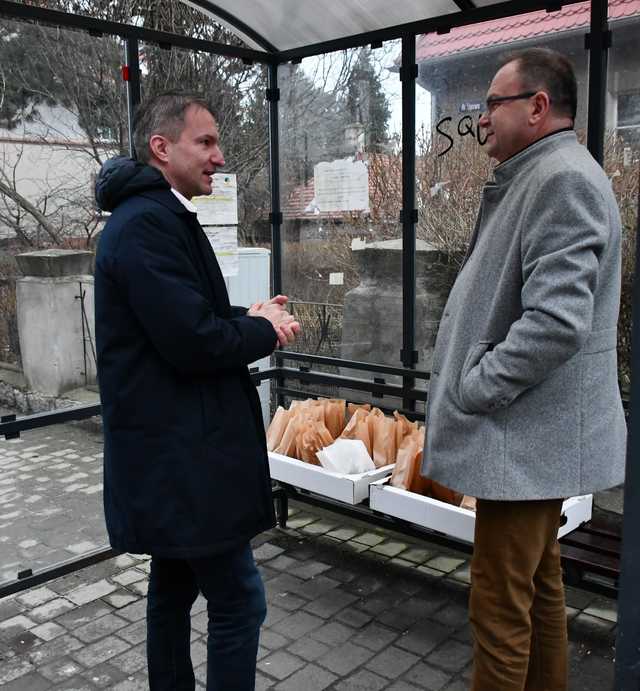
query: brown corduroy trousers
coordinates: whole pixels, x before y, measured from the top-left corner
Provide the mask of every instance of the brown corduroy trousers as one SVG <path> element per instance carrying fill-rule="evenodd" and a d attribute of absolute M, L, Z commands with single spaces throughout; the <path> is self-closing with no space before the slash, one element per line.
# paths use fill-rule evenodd
<path fill-rule="evenodd" d="M 534 501 L 499 501 L 477 500 L 474 552 L 471 564 L 470 620 L 474 635 L 474 664 L 471 691 L 567 691 L 567 629 L 559 545 L 557 539 L 562 499 Z"/>

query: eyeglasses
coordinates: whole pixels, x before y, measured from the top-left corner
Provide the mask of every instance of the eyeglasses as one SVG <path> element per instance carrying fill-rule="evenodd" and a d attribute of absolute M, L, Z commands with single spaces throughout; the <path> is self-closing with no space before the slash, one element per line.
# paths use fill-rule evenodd
<path fill-rule="evenodd" d="M 516 100 L 527 99 L 533 96 L 537 93 L 535 90 L 514 95 L 504 96 L 494 96 L 486 98 L 486 108 L 485 113 L 491 114 L 501 105 L 506 102 Z"/>

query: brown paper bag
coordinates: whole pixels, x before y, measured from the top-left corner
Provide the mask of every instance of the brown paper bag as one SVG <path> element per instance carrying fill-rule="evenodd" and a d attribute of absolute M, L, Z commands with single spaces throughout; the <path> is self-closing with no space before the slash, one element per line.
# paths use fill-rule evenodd
<path fill-rule="evenodd" d="M 296 458 L 297 436 L 300 425 L 300 418 L 295 413 L 295 408 L 290 417 L 287 426 L 278 445 L 274 450 L 274 452 L 290 457 Z"/>
<path fill-rule="evenodd" d="M 306 417 L 298 427 L 297 438 L 297 458 L 308 463 L 316 465 L 321 465 L 315 453 L 326 446 L 331 445 L 334 440 L 329 431 L 323 422 L 319 422 L 310 417 Z"/>
<path fill-rule="evenodd" d="M 346 424 L 345 415 L 345 399 L 326 399 L 323 401 L 324 407 L 324 423 L 334 440 L 338 438 L 344 429 Z"/>
<path fill-rule="evenodd" d="M 466 495 L 464 495 L 461 502 L 460 507 L 467 509 L 471 511 L 476 511 L 476 498 Z"/>
<path fill-rule="evenodd" d="M 396 443 L 397 449 L 400 449 L 402 442 L 406 436 L 412 433 L 418 429 L 417 422 L 411 422 L 403 415 L 396 411 L 393 413 L 396 423 Z"/>
<path fill-rule="evenodd" d="M 372 438 L 373 460 L 376 467 L 379 468 L 395 462 L 397 449 L 396 444 L 396 421 L 392 418 L 382 415 L 373 415 L 373 410 L 369 415 L 368 420 L 370 423 L 370 433 L 372 430 Z"/>
<path fill-rule="evenodd" d="M 347 422 L 350 420 L 356 411 L 356 410 L 361 409 L 367 411 L 367 412 L 371 410 L 371 405 L 367 403 L 363 404 L 349 403 L 347 405 Z"/>
<path fill-rule="evenodd" d="M 372 457 L 372 445 L 367 418 L 368 414 L 365 409 L 357 408 L 339 437 L 347 439 L 359 439 L 363 441 L 370 457 Z"/>
<path fill-rule="evenodd" d="M 420 472 L 422 462 L 423 440 L 419 430 L 405 437 L 397 454 L 395 466 L 390 481 L 392 485 L 409 491 L 428 496 L 431 483 L 428 479 L 423 477 Z"/>
<path fill-rule="evenodd" d="M 285 430 L 292 415 L 292 411 L 286 409 L 281 406 L 279 406 L 276 411 L 266 433 L 267 447 L 269 451 L 274 451 L 280 443 Z"/>
<path fill-rule="evenodd" d="M 463 495 L 435 481 L 431 480 L 430 496 L 440 501 L 458 506 L 462 503 Z"/>

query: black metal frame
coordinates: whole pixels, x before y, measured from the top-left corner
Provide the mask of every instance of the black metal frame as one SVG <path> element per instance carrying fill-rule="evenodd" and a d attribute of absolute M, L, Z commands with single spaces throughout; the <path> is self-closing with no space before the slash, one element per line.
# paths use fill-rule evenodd
<path fill-rule="evenodd" d="M 0 15 L 10 18 L 87 31 L 94 35 L 110 34 L 125 38 L 127 46 L 126 63 L 129 67 L 128 100 L 130 117 L 140 97 L 137 65 L 137 42 L 142 41 L 206 52 L 269 65 L 269 107 L 272 201 L 271 225 L 272 235 L 273 286 L 277 293 L 282 289 L 282 217 L 280 205 L 278 106 L 277 66 L 288 61 L 299 61 L 305 57 L 402 38 L 403 112 L 403 207 L 402 232 L 404 246 L 403 267 L 403 336 L 402 341 L 403 385 L 399 387 L 374 383 L 374 390 L 385 395 L 391 390 L 403 398 L 403 405 L 410 413 L 417 401 L 415 383 L 420 374 L 415 369 L 415 181 L 413 172 L 415 165 L 415 35 L 432 32 L 445 33 L 452 28 L 543 9 L 553 11 L 581 0 L 513 0 L 481 8 L 474 7 L 470 0 L 456 0 L 460 12 L 279 52 L 264 38 L 233 16 L 205 0 L 193 0 L 195 4 L 219 16 L 265 48 L 266 52 L 242 47 L 230 46 L 157 31 L 0 0 Z M 640 678 L 638 655 L 640 648 L 640 604 L 633 590 L 640 578 L 640 536 L 635 530 L 640 512 L 640 471 L 632 461 L 640 452 L 638 413 L 632 405 L 630 417 L 630 439 L 625 497 L 623 568 L 620 596 L 620 615 L 615 689 L 637 689 Z M 607 0 L 591 0 L 591 23 L 586 46 L 590 50 L 589 85 L 588 148 L 599 163 L 603 158 L 607 53 L 612 39 L 607 24 Z M 61 422 L 76 414 L 86 417 L 99 413 L 99 406 L 93 406 L 86 414 L 79 409 L 47 414 L 39 420 L 48 424 Z M 306 372 L 294 369 L 297 379 L 345 385 L 348 379 L 326 374 Z M 11 434 L 36 426 L 32 417 L 19 420 L 0 422 L 0 434 Z M 634 320 L 632 371 L 640 373 L 640 320 Z M 284 386 L 284 379 L 292 373 L 284 367 L 272 371 L 279 393 L 296 391 Z M 633 376 L 632 401 L 640 397 L 639 377 Z M 634 315 L 640 311 L 640 287 L 635 284 Z M 373 372 L 380 366 L 360 363 L 361 368 Z M 276 357 L 296 358 L 294 354 L 286 353 Z M 300 359 L 311 359 L 307 354 L 300 354 Z M 640 252 L 636 260 L 636 267 L 640 266 Z M 348 366 L 343 360 L 339 367 Z"/>

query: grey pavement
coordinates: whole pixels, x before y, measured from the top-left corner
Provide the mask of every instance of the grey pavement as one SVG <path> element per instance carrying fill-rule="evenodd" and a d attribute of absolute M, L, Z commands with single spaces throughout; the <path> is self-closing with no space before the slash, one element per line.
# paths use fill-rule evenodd
<path fill-rule="evenodd" d="M 301 691 L 328 689 L 339 691 L 409 691 L 417 689 L 459 691 L 468 688 L 472 651 L 467 609 L 469 572 L 468 556 L 335 514 L 292 502 L 288 529 L 273 529 L 254 540 L 254 553 L 265 582 L 269 611 L 261 637 L 256 688 Z M 147 688 L 144 623 L 149 562 L 144 556 L 123 555 L 0 600 L 0 688 L 13 691 L 112 689 L 127 691 Z M 47 565 L 105 544 L 102 510 L 100 436 L 71 424 L 24 434 L 20 441 L 0 441 L 0 580 L 16 577 L 14 569 Z M 616 619 L 616 602 L 567 587 L 572 691 L 606 691 L 612 687 Z M 199 597 L 192 611 L 192 657 L 199 687 L 206 683 L 206 602 Z"/>

